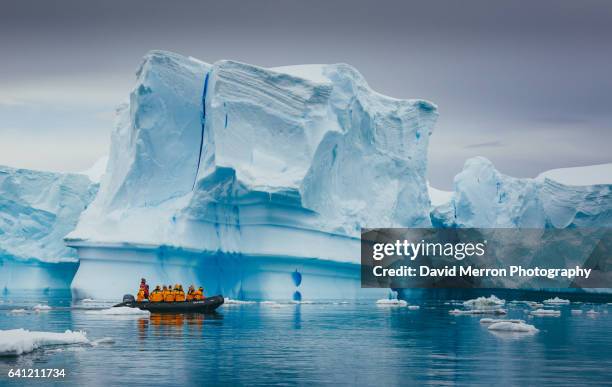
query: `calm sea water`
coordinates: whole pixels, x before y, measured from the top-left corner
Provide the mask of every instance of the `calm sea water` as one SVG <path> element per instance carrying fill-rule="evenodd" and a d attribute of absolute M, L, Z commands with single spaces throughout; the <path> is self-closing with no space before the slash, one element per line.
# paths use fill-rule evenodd
<path fill-rule="evenodd" d="M 222 306 L 215 316 L 189 315 L 154 315 L 147 317 L 107 316 L 86 314 L 86 308 L 100 308 L 105 305 L 72 303 L 67 291 L 43 296 L 25 293 L 5 295 L 0 304 L 0 329 L 21 328 L 40 331 L 84 330 L 92 341 L 111 337 L 115 342 L 94 346 L 84 345 L 49 347 L 18 357 L 0 357 L 0 385 L 22 385 L 33 380 L 9 380 L 6 375 L 10 368 L 64 368 L 67 374 L 64 380 L 55 382 L 64 385 L 203 385 L 234 384 L 257 385 L 269 384 L 412 385 L 432 384 L 561 385 L 609 385 L 612 381 L 612 307 L 600 299 L 559 307 L 561 317 L 528 317 L 529 306 L 509 305 L 507 318 L 523 318 L 541 330 L 536 335 L 494 334 L 479 322 L 480 317 L 450 315 L 448 310 L 461 307 L 435 293 L 427 293 L 409 301 L 421 309 L 379 307 L 373 301 L 349 302 L 334 300 L 319 303 L 270 305 L 262 304 Z M 14 309 L 31 307 L 39 302 L 47 302 L 53 308 L 47 312 L 20 314 L 9 313 Z M 525 298 L 493 292 L 508 300 Z M 583 309 L 583 315 L 572 315 L 569 309 Z M 552 295 L 536 295 L 530 297 L 539 301 Z M 600 313 L 594 316 L 585 313 L 592 309 Z"/>

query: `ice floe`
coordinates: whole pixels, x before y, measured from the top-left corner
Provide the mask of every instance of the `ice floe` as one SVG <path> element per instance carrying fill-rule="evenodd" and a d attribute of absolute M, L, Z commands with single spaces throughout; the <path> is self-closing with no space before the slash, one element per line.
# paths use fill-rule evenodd
<path fill-rule="evenodd" d="M 25 309 L 22 308 L 18 309 L 14 309 L 8 312 L 11 314 L 26 314 L 29 312 Z"/>
<path fill-rule="evenodd" d="M 480 323 L 485 324 L 492 324 L 500 322 L 522 323 L 526 322 L 525 321 L 520 319 L 502 319 L 486 318 L 482 318 L 481 320 L 480 318 Z"/>
<path fill-rule="evenodd" d="M 558 298 L 560 297 L 553 297 L 555 298 L 548 299 L 543 301 L 544 304 L 553 305 L 563 305 L 568 304 L 571 302 L 569 300 Z"/>
<path fill-rule="evenodd" d="M 539 330 L 532 325 L 521 322 L 505 321 L 501 321 L 489 325 L 488 329 L 494 331 L 498 331 L 518 333 L 537 333 Z"/>
<path fill-rule="evenodd" d="M 31 352 L 37 349 L 47 346 L 78 344 L 89 344 L 90 342 L 84 331 L 73 331 L 67 330 L 63 333 L 31 331 L 22 329 L 15 329 L 11 330 L 0 330 L 0 356 L 15 356 Z"/>
<path fill-rule="evenodd" d="M 598 312 L 593 309 L 590 310 L 585 313 L 590 316 L 594 316 L 599 315 L 599 312 Z"/>
<path fill-rule="evenodd" d="M 124 316 L 149 316 L 150 312 L 146 310 L 141 310 L 137 308 L 125 307 L 114 307 L 106 309 L 98 310 L 90 310 L 85 312 L 86 314 L 97 315 Z"/>
<path fill-rule="evenodd" d="M 287 304 L 279 303 L 275 301 L 261 301 L 260 304 L 261 305 L 274 308 L 279 308 L 291 306 L 293 304 Z"/>
<path fill-rule="evenodd" d="M 574 315 L 579 315 L 583 313 L 583 311 L 579 309 L 573 309 L 572 311 L 571 309 L 571 314 Z"/>
<path fill-rule="evenodd" d="M 478 297 L 478 298 L 466 301 L 462 304 L 466 307 L 476 309 L 495 308 L 505 305 L 505 300 L 500 299 L 493 295 L 489 297 Z"/>
<path fill-rule="evenodd" d="M 255 301 L 251 301 L 239 300 L 229 298 L 225 298 L 224 300 L 224 304 L 223 305 L 233 306 L 234 305 L 249 305 L 256 304 L 256 302 Z"/>
<path fill-rule="evenodd" d="M 105 337 L 100 339 L 92 341 L 91 344 L 92 346 L 105 345 L 115 344 L 115 340 L 113 338 L 109 337 Z"/>
<path fill-rule="evenodd" d="M 49 305 L 43 304 L 38 304 L 31 308 L 35 311 L 40 312 L 44 311 L 48 311 L 52 309 Z"/>
<path fill-rule="evenodd" d="M 448 312 L 451 314 L 454 315 L 475 315 L 486 314 L 503 315 L 507 314 L 507 310 L 500 308 L 496 309 L 476 309 L 464 310 L 454 309 Z"/>
<path fill-rule="evenodd" d="M 419 310 L 420 308 L 420 306 L 416 305 L 409 305 L 408 308 L 410 310 Z"/>
<path fill-rule="evenodd" d="M 380 299 L 376 301 L 376 305 L 380 307 L 404 307 L 408 306 L 408 304 L 405 300 L 393 299 Z"/>
<path fill-rule="evenodd" d="M 530 314 L 534 316 L 547 317 L 559 317 L 561 314 L 561 312 L 557 310 L 547 309 L 537 309 L 533 311 Z"/>

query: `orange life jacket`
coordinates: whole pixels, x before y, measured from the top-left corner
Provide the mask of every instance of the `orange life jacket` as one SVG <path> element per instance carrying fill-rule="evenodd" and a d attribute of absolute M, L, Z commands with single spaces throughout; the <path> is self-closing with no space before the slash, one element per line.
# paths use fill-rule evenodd
<path fill-rule="evenodd" d="M 175 300 L 173 301 L 180 302 L 184 302 L 185 300 L 185 295 L 184 291 L 179 289 L 174 291 Z"/>
<path fill-rule="evenodd" d="M 187 294 L 186 297 L 186 301 L 192 301 L 194 298 L 194 291 L 190 289 Z"/>
<path fill-rule="evenodd" d="M 153 302 L 162 302 L 164 299 L 162 292 L 159 290 L 155 290 L 151 292 L 150 297 L 150 301 Z"/>
<path fill-rule="evenodd" d="M 202 300 L 204 299 L 204 295 L 203 295 L 202 291 L 198 290 L 195 290 L 193 295 L 193 299 L 196 300 Z"/>
<path fill-rule="evenodd" d="M 175 298 L 174 291 L 167 291 L 164 295 L 164 301 L 167 302 L 174 302 L 175 300 Z"/>
<path fill-rule="evenodd" d="M 145 292 L 142 288 L 138 291 L 136 300 L 139 302 L 143 301 L 145 298 Z"/>

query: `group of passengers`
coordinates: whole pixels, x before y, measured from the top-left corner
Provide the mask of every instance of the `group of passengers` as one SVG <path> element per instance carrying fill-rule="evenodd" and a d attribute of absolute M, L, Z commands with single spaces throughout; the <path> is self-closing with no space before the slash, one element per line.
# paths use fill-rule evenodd
<path fill-rule="evenodd" d="M 203 291 L 203 287 L 196 288 L 192 284 L 188 289 L 187 293 L 185 293 L 181 284 L 170 285 L 161 287 L 157 285 L 154 290 L 149 293 L 149 286 L 143 277 L 140 284 L 139 290 L 137 294 L 137 301 L 140 302 L 147 300 L 150 302 L 174 302 L 197 301 L 203 300 L 205 297 Z"/>

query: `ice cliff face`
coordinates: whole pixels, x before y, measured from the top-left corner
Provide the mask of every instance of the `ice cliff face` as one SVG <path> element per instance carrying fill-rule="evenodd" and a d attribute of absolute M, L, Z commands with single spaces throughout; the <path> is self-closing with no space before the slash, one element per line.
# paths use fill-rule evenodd
<path fill-rule="evenodd" d="M 81 213 L 93 199 L 97 190 L 97 185 L 93 183 L 84 175 L 43 172 L 0 166 L 0 286 L 5 289 L 20 288 L 68 287 L 77 267 L 77 255 L 75 250 L 67 247 L 63 241 L 64 236 L 74 228 Z"/>
<path fill-rule="evenodd" d="M 427 146 L 437 115 L 436 107 L 426 101 L 393 99 L 373 92 L 359 73 L 348 65 L 316 65 L 268 69 L 231 61 L 221 61 L 211 65 L 172 53 L 156 51 L 146 55 L 128 105 L 121 107 L 119 123 L 113 133 L 108 171 L 101 183 L 100 192 L 68 239 L 69 243 L 163 245 L 205 251 L 248 252 L 251 241 L 256 253 L 276 253 L 289 256 L 313 256 L 312 252 L 301 251 L 302 239 L 294 246 L 267 246 L 246 228 L 269 227 L 295 230 L 304 235 L 309 232 L 358 238 L 360 226 L 430 226 L 428 189 L 425 182 Z M 334 259 L 334 252 L 326 253 L 321 249 L 315 257 Z M 344 257 L 357 262 L 356 250 Z M 280 239 L 268 243 L 278 245 L 285 243 Z"/>
<path fill-rule="evenodd" d="M 462 172 L 455 177 L 454 192 L 450 202 L 437 206 L 432 212 L 432 222 L 436 225 L 444 227 L 517 228 L 563 228 L 586 227 L 612 227 L 612 168 L 597 166 L 579 169 L 556 170 L 544 173 L 535 179 L 509 177 L 498 172 L 491 162 L 480 156 L 467 161 Z M 590 179 L 585 177 L 592 175 Z"/>
<path fill-rule="evenodd" d="M 34 259 L 47 262 L 77 261 L 76 252 L 63 244 L 63 237 L 74 229 L 80 214 L 93 199 L 98 188 L 85 175 L 43 172 L 0 166 L 0 258 L 25 260 Z"/>

